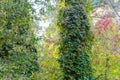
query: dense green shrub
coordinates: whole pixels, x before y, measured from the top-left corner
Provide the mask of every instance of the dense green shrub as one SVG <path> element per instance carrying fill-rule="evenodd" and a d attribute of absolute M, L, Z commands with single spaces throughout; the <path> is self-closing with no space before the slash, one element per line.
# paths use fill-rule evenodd
<path fill-rule="evenodd" d="M 4 76 L 7 72 L 10 76 L 12 73 L 12 76 L 19 74 L 22 75 L 30 76 L 32 73 L 33 72 L 38 70 L 39 69 L 37 61 L 37 48 L 36 50 L 35 45 L 36 41 L 35 36 L 33 32 L 32 26 L 33 22 L 33 17 L 31 11 L 32 13 L 32 8 L 28 1 L 29 0 L 1 0 L 0 3 L 0 61 L 1 59 L 0 64 L 1 67 L 4 66 L 4 69 L 0 68 L 0 77 Z M 5 71 L 3 70 L 6 69 Z"/>
<path fill-rule="evenodd" d="M 59 24 L 60 31 L 60 35 L 61 37 L 60 42 L 61 40 L 60 47 L 60 51 L 61 57 L 60 55 L 59 61 L 63 70 L 64 75 L 63 80 L 91 80 L 93 79 L 93 75 L 90 61 L 90 57 L 92 42 L 93 37 L 91 32 L 90 29 L 90 25 L 88 20 L 87 17 L 85 9 L 85 0 L 75 0 L 77 1 L 71 0 L 65 0 L 65 6 L 60 10 L 59 19 L 58 26 Z M 62 4 L 64 3 L 62 2 L 61 2 Z"/>

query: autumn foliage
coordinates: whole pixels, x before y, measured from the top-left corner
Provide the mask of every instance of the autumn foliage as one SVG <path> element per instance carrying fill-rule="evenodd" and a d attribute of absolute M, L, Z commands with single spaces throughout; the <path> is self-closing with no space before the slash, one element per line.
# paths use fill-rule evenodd
<path fill-rule="evenodd" d="M 108 16 L 110 15 L 105 14 L 102 19 L 98 20 L 97 22 L 98 28 L 98 32 L 99 34 L 111 27 L 112 19 Z"/>

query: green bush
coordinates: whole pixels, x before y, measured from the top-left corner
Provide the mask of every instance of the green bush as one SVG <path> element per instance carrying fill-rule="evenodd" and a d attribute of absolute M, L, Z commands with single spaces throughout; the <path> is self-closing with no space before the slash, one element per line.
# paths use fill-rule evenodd
<path fill-rule="evenodd" d="M 93 37 L 91 31 L 90 32 L 90 27 L 89 22 L 87 17 L 86 12 L 84 9 L 84 3 L 82 3 L 86 1 L 79 0 L 75 1 L 71 0 L 65 0 L 65 8 L 60 9 L 59 20 L 58 24 L 60 29 L 60 35 L 61 37 L 60 42 L 61 40 L 59 51 L 60 49 L 60 55 L 61 55 L 59 59 L 60 65 L 61 63 L 61 68 L 63 69 L 64 77 L 63 75 L 63 80 L 92 80 L 93 78 L 93 74 L 90 61 L 90 57 L 92 41 Z"/>
<path fill-rule="evenodd" d="M 35 36 L 32 30 L 33 18 L 32 13 L 31 15 L 32 9 L 32 8 L 28 1 L 26 0 L 1 0 L 0 3 L 1 7 L 0 5 L 0 61 L 0 78 L 4 77 L 6 74 L 14 76 L 21 75 L 30 76 L 34 71 L 38 71 L 39 70 L 39 66 L 37 62 L 37 50 L 35 46 L 36 41 Z"/>

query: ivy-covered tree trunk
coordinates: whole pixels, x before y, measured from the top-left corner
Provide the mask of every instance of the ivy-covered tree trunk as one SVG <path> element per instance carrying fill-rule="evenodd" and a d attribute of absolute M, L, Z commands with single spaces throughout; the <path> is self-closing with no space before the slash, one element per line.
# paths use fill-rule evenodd
<path fill-rule="evenodd" d="M 5 72 L 9 71 L 7 72 L 14 75 L 20 74 L 21 75 L 31 75 L 33 71 L 37 71 L 39 68 L 36 59 L 37 51 L 35 47 L 35 36 L 33 32 L 32 33 L 32 29 L 31 25 L 33 24 L 33 20 L 31 10 L 32 10 L 31 6 L 28 1 L 29 0 L 0 0 L 0 60 L 2 60 L 0 64 L 0 67 L 2 62 L 2 61 L 6 61 L 3 63 L 7 65 L 3 68 L 6 68 L 7 71 Z M 2 71 L 2 74 L 0 74 L 0 79 L 2 75 L 3 77 L 4 75 L 4 71 L 1 69 L 0 71 Z"/>
<path fill-rule="evenodd" d="M 59 24 L 61 38 L 60 47 L 60 51 L 61 57 L 60 55 L 59 61 L 63 70 L 63 74 L 64 74 L 63 80 L 93 80 L 93 72 L 91 67 L 90 58 L 91 49 L 93 36 L 90 30 L 90 25 L 86 14 L 85 7 L 85 0 L 64 0 L 65 6 L 60 11 L 59 20 L 58 24 Z M 64 3 L 62 2 L 61 2 L 62 4 Z"/>

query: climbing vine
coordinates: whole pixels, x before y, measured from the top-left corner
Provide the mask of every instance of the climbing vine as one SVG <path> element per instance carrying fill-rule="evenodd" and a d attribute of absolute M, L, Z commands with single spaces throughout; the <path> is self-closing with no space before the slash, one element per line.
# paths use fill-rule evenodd
<path fill-rule="evenodd" d="M 60 52 L 59 52 L 61 56 L 60 55 L 59 61 L 63 70 L 64 75 L 63 80 L 92 80 L 93 78 L 93 72 L 91 67 L 90 58 L 91 49 L 93 38 L 93 36 L 90 30 L 90 25 L 86 14 L 85 7 L 85 2 L 87 1 L 79 0 L 75 0 L 77 1 L 71 0 L 64 0 L 60 3 L 65 4 L 62 9 L 61 7 L 60 12 L 58 18 L 59 18 L 58 23 L 59 26 L 61 39 L 60 40 L 60 49 L 59 47 Z"/>

